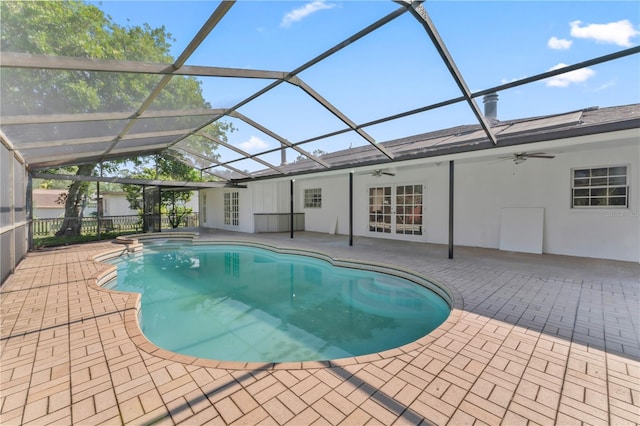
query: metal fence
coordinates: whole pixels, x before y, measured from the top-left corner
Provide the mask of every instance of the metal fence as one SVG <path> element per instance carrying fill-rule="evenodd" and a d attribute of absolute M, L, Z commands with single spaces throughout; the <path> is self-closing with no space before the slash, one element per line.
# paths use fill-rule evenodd
<path fill-rule="evenodd" d="M 125 216 L 105 216 L 100 218 L 100 233 L 111 232 L 122 233 L 143 232 L 142 218 L 137 215 L 127 215 Z M 32 219 L 32 232 L 34 237 L 54 235 L 58 231 L 62 225 L 64 218 L 53 218 L 49 219 Z M 97 234 L 98 230 L 98 218 L 94 217 L 86 217 L 82 219 L 82 226 L 81 230 L 82 234 Z M 198 213 L 192 213 L 184 217 L 178 228 L 185 227 L 198 227 Z M 167 216 L 162 216 L 161 221 L 162 229 L 171 229 L 171 225 Z"/>

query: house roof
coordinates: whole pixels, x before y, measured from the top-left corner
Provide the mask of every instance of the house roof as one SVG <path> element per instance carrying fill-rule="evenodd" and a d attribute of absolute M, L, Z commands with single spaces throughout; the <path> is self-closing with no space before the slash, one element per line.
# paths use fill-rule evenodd
<path fill-rule="evenodd" d="M 34 208 L 51 208 L 64 209 L 64 201 L 61 203 L 57 202 L 61 197 L 66 195 L 68 191 L 64 189 L 32 189 L 32 196 L 33 204 Z"/>
<path fill-rule="evenodd" d="M 498 146 L 509 146 L 581 136 L 592 135 L 621 130 L 640 129 L 640 104 L 604 108 L 592 107 L 567 113 L 505 121 L 495 121 L 492 129 L 498 140 Z M 394 161 L 398 161 L 446 155 L 456 153 L 496 148 L 488 139 L 479 125 L 463 125 L 389 141 L 381 144 L 394 155 Z M 320 157 L 337 169 L 389 163 L 377 150 L 369 146 L 365 146 L 329 153 Z M 311 173 L 322 169 L 306 159 L 280 167 L 290 174 Z M 265 175 L 269 176 L 269 171 L 265 170 Z"/>

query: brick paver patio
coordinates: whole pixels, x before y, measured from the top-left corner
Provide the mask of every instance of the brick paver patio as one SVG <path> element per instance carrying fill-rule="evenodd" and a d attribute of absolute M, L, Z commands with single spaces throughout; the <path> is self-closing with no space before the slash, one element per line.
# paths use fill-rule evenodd
<path fill-rule="evenodd" d="M 253 235 L 213 232 L 202 236 L 207 239 L 249 239 L 275 245 L 311 249 L 336 257 L 371 261 L 411 269 L 434 279 L 455 293 L 455 310 L 444 325 L 422 340 L 390 352 L 327 363 L 250 364 L 241 366 L 173 354 L 150 345 L 137 331 L 134 295 L 99 289 L 92 282 L 110 266 L 87 260 L 97 254 L 123 248 L 109 241 L 31 252 L 2 286 L 1 373 L 1 425 L 34 424 L 247 424 L 307 425 L 334 424 L 487 424 L 491 425 L 560 424 L 626 425 L 640 423 L 640 304 L 640 264 L 556 256 L 521 254 L 457 247 L 455 260 L 447 259 L 447 247 L 358 237 L 350 248 L 346 237 L 310 233 Z"/>

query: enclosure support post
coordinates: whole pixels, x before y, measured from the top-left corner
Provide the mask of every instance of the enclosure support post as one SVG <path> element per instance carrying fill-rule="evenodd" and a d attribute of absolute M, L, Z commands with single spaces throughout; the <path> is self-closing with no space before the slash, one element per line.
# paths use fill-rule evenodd
<path fill-rule="evenodd" d="M 353 175 L 354 175 L 353 171 L 349 173 L 349 246 L 353 246 Z"/>
<path fill-rule="evenodd" d="M 141 185 L 142 193 L 142 205 L 143 203 L 142 210 L 142 232 L 145 233 L 147 232 L 148 224 L 147 216 L 146 193 L 146 185 Z"/>
<path fill-rule="evenodd" d="M 161 208 L 162 192 L 162 188 L 161 186 L 157 186 L 157 197 L 154 201 L 154 212 L 155 220 L 157 220 L 158 225 L 157 232 L 161 232 L 162 230 L 162 212 Z M 155 227 L 154 225 L 154 232 L 156 232 Z"/>
<path fill-rule="evenodd" d="M 290 238 L 294 238 L 294 184 L 295 180 L 293 178 L 290 182 Z"/>
<path fill-rule="evenodd" d="M 97 191 L 96 192 L 97 196 L 96 205 L 97 231 L 97 240 L 100 241 L 101 237 L 101 214 L 100 187 L 100 181 L 96 181 L 96 187 Z M 101 161 L 99 165 L 100 171 L 100 177 L 102 177 L 102 163 Z"/>
<path fill-rule="evenodd" d="M 97 195 L 96 206 L 97 212 L 96 210 L 97 226 L 97 240 L 100 241 L 101 237 L 101 225 L 100 198 L 100 183 L 96 182 L 97 189 L 96 193 Z"/>
<path fill-rule="evenodd" d="M 32 172 L 29 171 L 27 179 L 26 196 L 26 208 L 28 228 L 28 250 L 33 249 L 33 181 Z"/>
<path fill-rule="evenodd" d="M 454 246 L 454 162 L 452 159 L 449 163 L 449 231 L 448 254 L 448 258 L 453 260 Z"/>

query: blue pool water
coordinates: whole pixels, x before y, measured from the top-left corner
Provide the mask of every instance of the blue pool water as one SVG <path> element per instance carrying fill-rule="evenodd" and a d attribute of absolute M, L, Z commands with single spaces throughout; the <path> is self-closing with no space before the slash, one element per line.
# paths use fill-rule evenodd
<path fill-rule="evenodd" d="M 117 282 L 110 283 L 108 287 L 121 291 L 142 293 L 140 322 L 143 333 L 155 345 L 174 352 L 217 360 L 272 362 L 326 360 L 368 354 L 394 348 L 413 341 L 431 332 L 448 317 L 451 308 L 442 298 L 430 290 L 410 281 L 387 274 L 334 266 L 323 260 L 306 256 L 282 254 L 256 247 L 222 245 L 165 247 L 147 245 L 141 254 L 118 258 L 115 263 L 118 269 Z"/>

